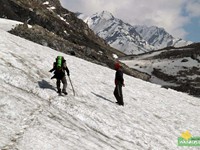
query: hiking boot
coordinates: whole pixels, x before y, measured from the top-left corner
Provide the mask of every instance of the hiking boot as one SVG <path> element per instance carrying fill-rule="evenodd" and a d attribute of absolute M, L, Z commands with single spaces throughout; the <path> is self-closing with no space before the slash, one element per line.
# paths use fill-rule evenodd
<path fill-rule="evenodd" d="M 124 103 L 122 103 L 117 102 L 115 103 L 121 106 L 124 106 Z"/>
<path fill-rule="evenodd" d="M 57 93 L 60 94 L 61 94 L 61 90 L 58 90 Z"/>
<path fill-rule="evenodd" d="M 63 94 L 67 95 L 68 93 L 67 92 L 63 92 Z"/>
<path fill-rule="evenodd" d="M 119 103 L 119 105 L 124 106 L 124 103 Z"/>

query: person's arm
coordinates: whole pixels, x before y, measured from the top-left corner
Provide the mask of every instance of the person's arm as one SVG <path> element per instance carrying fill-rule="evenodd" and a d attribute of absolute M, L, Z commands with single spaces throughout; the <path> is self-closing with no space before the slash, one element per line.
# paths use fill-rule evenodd
<path fill-rule="evenodd" d="M 124 82 L 123 73 L 122 71 L 121 74 L 121 81 L 123 86 L 125 86 Z"/>
<path fill-rule="evenodd" d="M 70 76 L 70 73 L 68 68 L 66 64 L 66 63 L 65 61 L 63 65 L 64 67 L 65 72 L 66 71 L 68 76 Z"/>
<path fill-rule="evenodd" d="M 55 61 L 53 64 L 53 68 L 48 72 L 53 72 L 55 69 Z"/>
<path fill-rule="evenodd" d="M 66 71 L 68 76 L 70 76 L 70 73 L 68 68 L 67 65 L 65 69 Z"/>
<path fill-rule="evenodd" d="M 122 84 L 123 85 L 124 85 L 123 72 L 121 70 L 119 74 L 119 79 Z"/>

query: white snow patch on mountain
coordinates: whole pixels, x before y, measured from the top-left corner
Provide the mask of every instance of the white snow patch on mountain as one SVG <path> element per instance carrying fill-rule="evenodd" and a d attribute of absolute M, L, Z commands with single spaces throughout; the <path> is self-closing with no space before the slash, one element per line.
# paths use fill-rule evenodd
<path fill-rule="evenodd" d="M 42 4 L 44 5 L 49 5 L 49 2 L 47 1 Z"/>

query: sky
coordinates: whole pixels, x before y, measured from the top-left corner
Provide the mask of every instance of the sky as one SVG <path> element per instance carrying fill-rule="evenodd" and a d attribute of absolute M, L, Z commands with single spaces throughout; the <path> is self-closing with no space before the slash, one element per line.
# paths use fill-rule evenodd
<path fill-rule="evenodd" d="M 22 150 L 102 150 L 122 150 L 126 149 L 141 150 L 154 149 L 169 150 L 182 149 L 177 146 L 178 142 L 178 137 L 187 130 L 194 136 L 200 136 L 200 114 L 199 116 L 200 103 L 199 99 L 180 92 L 169 89 L 161 88 L 161 86 L 140 80 L 124 74 L 125 87 L 123 87 L 124 107 L 117 105 L 113 95 L 115 71 L 106 67 L 89 62 L 79 58 L 62 53 L 13 35 L 3 30 L 10 30 L 16 22 L 10 21 L 0 19 L 0 46 L 1 44 L 0 56 L 0 149 L 9 150 L 17 149 Z M 68 96 L 58 96 L 56 89 L 56 80 L 51 80 L 52 73 L 48 73 L 57 55 L 65 56 L 70 72 L 70 77 L 75 89 L 76 96 L 73 95 L 72 89 L 69 82 L 67 88 Z"/>
<path fill-rule="evenodd" d="M 123 20 L 124 21 L 133 25 L 143 25 L 152 26 L 152 25 L 165 28 L 165 30 L 175 37 L 195 42 L 200 42 L 200 4 L 200 0 L 122 0 L 86 0 L 61 0 L 61 4 L 67 9 L 73 12 L 81 12 L 87 15 L 91 15 L 104 10 L 112 13 L 115 17 Z"/>

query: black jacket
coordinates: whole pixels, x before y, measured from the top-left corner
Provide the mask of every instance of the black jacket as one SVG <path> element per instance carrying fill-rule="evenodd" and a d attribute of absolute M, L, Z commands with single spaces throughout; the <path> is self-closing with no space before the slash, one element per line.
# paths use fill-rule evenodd
<path fill-rule="evenodd" d="M 115 84 L 117 85 L 118 84 L 123 85 L 124 84 L 123 73 L 121 69 L 117 69 L 119 70 L 116 70 L 115 79 Z"/>

